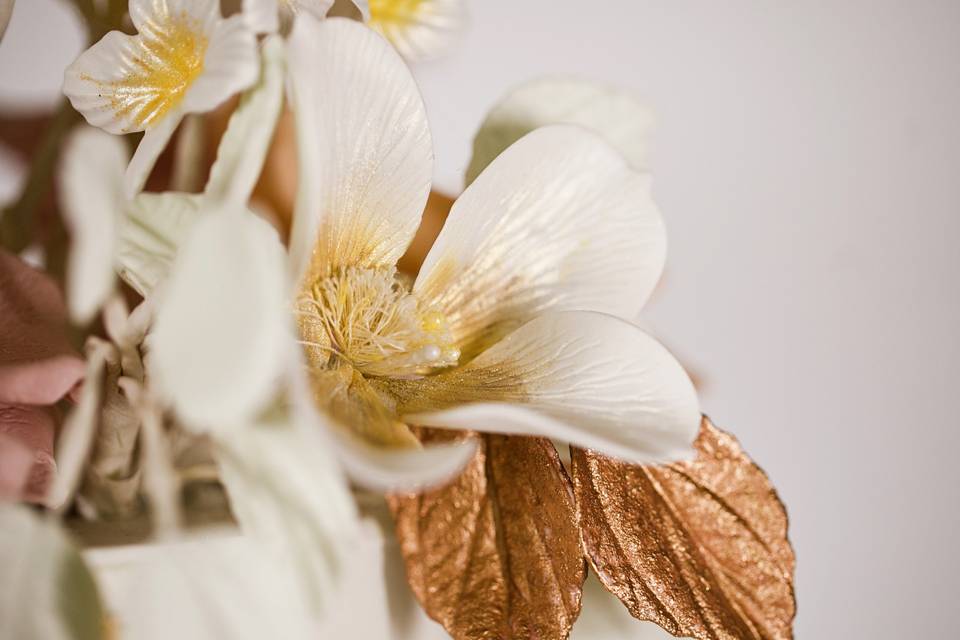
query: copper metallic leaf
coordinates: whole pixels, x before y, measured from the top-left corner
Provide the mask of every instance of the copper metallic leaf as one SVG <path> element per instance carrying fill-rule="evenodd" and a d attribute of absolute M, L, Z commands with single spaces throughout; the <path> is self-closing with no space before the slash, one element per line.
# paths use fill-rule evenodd
<path fill-rule="evenodd" d="M 697 459 L 664 466 L 637 466 L 607 458 L 591 451 L 572 449 L 572 472 L 584 550 L 601 581 L 637 618 L 655 622 L 674 635 L 705 639 L 791 639 L 795 605 L 793 586 L 794 554 L 787 538 L 787 514 L 765 473 L 747 457 L 734 437 L 716 428 L 705 417 L 696 443 Z"/>
<path fill-rule="evenodd" d="M 440 622 L 455 639 L 536 638 L 543 640 L 566 638 L 580 610 L 582 587 L 586 572 L 575 522 L 571 486 L 554 447 L 547 439 L 483 434 L 476 456 L 450 485 L 418 495 L 390 497 L 390 505 L 396 519 L 397 533 L 412 589 L 429 616 Z M 424 441 L 452 438 L 443 432 L 429 434 Z"/>

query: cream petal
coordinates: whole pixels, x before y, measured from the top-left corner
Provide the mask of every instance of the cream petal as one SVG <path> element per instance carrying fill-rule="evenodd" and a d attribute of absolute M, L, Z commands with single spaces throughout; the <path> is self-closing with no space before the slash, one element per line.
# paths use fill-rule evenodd
<path fill-rule="evenodd" d="M 242 0 L 241 6 L 245 21 L 249 29 L 255 33 L 262 34 L 269 34 L 276 33 L 279 29 L 280 25 L 279 20 L 280 0 Z"/>
<path fill-rule="evenodd" d="M 159 284 L 166 279 L 181 244 L 196 221 L 200 218 L 204 203 L 201 195 L 166 192 L 162 193 L 143 193 L 127 205 L 120 227 L 120 239 L 116 258 L 118 271 L 121 278 L 145 298 L 150 296 Z"/>
<path fill-rule="evenodd" d="M 260 65 L 256 36 L 247 26 L 242 15 L 236 15 L 227 19 L 217 21 L 210 31 L 209 40 L 203 63 L 203 71 L 186 91 L 183 98 L 183 110 L 188 113 L 200 113 L 210 111 L 224 102 L 232 95 L 248 88 L 258 80 Z"/>
<path fill-rule="evenodd" d="M 273 228 L 248 211 L 227 209 L 203 214 L 188 235 L 174 264 L 156 316 L 148 365 L 157 387 L 188 426 L 198 431 L 231 429 L 251 419 L 276 392 L 278 379 L 286 358 L 285 344 L 292 339 L 286 307 L 288 297 L 282 247 Z"/>
<path fill-rule="evenodd" d="M 695 389 L 679 363 L 661 345 L 633 325 L 612 316 L 590 312 L 556 312 L 536 317 L 460 369 L 416 381 L 391 381 L 403 419 L 417 425 L 507 433 L 518 433 L 549 437 L 637 463 L 658 463 L 690 455 L 701 419 Z"/>
<path fill-rule="evenodd" d="M 216 438 L 216 455 L 222 479 L 230 500 L 232 511 L 244 532 L 279 561 L 293 567 L 314 610 L 319 612 L 332 596 L 340 575 L 349 570 L 342 541 L 351 539 L 357 532 L 358 522 L 355 506 L 346 481 L 321 432 L 309 429 L 308 425 L 294 423 L 285 415 L 283 419 L 242 427 Z"/>
<path fill-rule="evenodd" d="M 279 561 L 252 538 L 226 532 L 206 530 L 203 535 L 193 535 L 181 541 L 132 545 L 118 545 L 88 549 L 84 554 L 98 576 L 113 623 L 110 627 L 122 631 L 106 637 L 142 640 L 207 640 L 211 639 L 256 640 L 275 638 L 306 640 L 316 637 L 317 617 L 310 615 L 303 591 L 296 579 L 294 566 Z"/>
<path fill-rule="evenodd" d="M 91 451 L 99 421 L 99 412 L 104 380 L 108 367 L 120 367 L 120 355 L 111 343 L 94 336 L 89 338 L 86 345 L 87 369 L 77 403 L 65 420 L 57 440 L 55 453 L 58 471 L 49 490 L 46 502 L 47 506 L 61 510 L 68 507 L 80 481 L 83 469 Z"/>
<path fill-rule="evenodd" d="M 400 493 L 417 492 L 444 484 L 462 470 L 475 454 L 477 446 L 475 439 L 465 439 L 454 443 L 426 445 L 421 448 L 391 448 L 375 447 L 331 425 L 332 440 L 343 468 L 354 482 L 372 491 L 383 493 Z"/>
<path fill-rule="evenodd" d="M 410 61 L 420 61 L 435 58 L 449 50 L 465 30 L 467 19 L 465 0 L 420 0 L 414 3 L 407 0 L 369 0 L 368 5 L 369 25 L 389 40 L 403 57 Z"/>
<path fill-rule="evenodd" d="M 571 125 L 556 125 L 533 131 L 500 155 L 455 202 L 448 219 L 424 263 L 414 287 L 415 294 L 445 314 L 454 336 L 468 353 L 535 315 L 546 310 L 594 310 L 625 318 L 635 317 L 658 281 L 665 260 L 666 240 L 660 213 L 650 197 L 649 178 L 630 169 L 618 153 L 595 134 Z"/>
<path fill-rule="evenodd" d="M 144 134 L 127 168 L 124 178 L 124 193 L 127 198 L 132 199 L 142 191 L 160 155 L 166 147 L 174 132 L 182 119 L 182 115 L 178 112 L 168 114 L 154 127 L 147 130 Z"/>
<path fill-rule="evenodd" d="M 290 243 L 294 267 L 301 273 L 312 255 L 311 276 L 344 265 L 392 266 L 405 250 L 416 231 L 431 185 L 433 154 L 423 103 L 411 74 L 395 51 L 381 38 L 361 24 L 337 17 L 320 22 L 304 17 L 296 22 L 290 42 L 289 62 L 297 133 L 301 180 Z"/>
<path fill-rule="evenodd" d="M 258 85 L 243 97 L 230 119 L 217 151 L 217 158 L 210 171 L 210 176 L 204 192 L 212 201 L 232 203 L 242 205 L 248 202 L 260 176 L 273 136 L 283 103 L 284 51 L 281 39 L 272 35 L 264 41 L 262 76 Z"/>
<path fill-rule="evenodd" d="M 649 145 L 649 135 L 654 123 L 653 112 L 627 92 L 601 84 L 573 79 L 541 79 L 521 85 L 508 93 L 489 112 L 474 139 L 472 158 L 464 180 L 468 185 L 504 150 L 528 133 L 538 128 L 554 124 L 570 124 L 579 125 L 592 130 L 621 152 L 631 166 L 638 171 L 646 170 Z"/>
<path fill-rule="evenodd" d="M 67 301 L 71 317 L 76 322 L 84 324 L 90 321 L 112 291 L 115 277 L 114 270 L 119 220 L 125 205 L 123 189 L 123 177 L 128 158 L 126 147 L 121 139 L 90 127 L 82 127 L 70 136 L 64 147 L 58 178 L 58 184 L 64 219 L 70 233 L 71 243 L 67 273 Z"/>
<path fill-rule="evenodd" d="M 221 17 L 219 0 L 129 0 L 129 13 L 134 26 L 139 32 L 149 28 L 151 24 L 161 20 L 168 16 L 188 16 L 196 23 L 204 27 L 209 26 Z"/>

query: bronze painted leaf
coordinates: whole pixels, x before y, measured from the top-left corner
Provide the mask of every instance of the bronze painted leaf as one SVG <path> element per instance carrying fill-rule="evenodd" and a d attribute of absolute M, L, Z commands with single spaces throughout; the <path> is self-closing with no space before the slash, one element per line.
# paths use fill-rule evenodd
<path fill-rule="evenodd" d="M 791 639 L 795 608 L 793 581 L 795 558 L 787 537 L 788 515 L 764 472 L 747 457 L 734 437 L 716 428 L 704 417 L 696 444 L 697 459 L 663 466 L 637 466 L 608 458 L 590 451 L 572 449 L 571 458 L 578 516 L 585 553 L 604 586 L 620 599 L 635 618 L 655 622 L 674 635 L 705 639 Z"/>
<path fill-rule="evenodd" d="M 447 486 L 418 495 L 392 496 L 389 500 L 396 521 L 397 533 L 410 585 L 428 615 L 440 622 L 455 639 L 534 638 L 545 640 L 566 638 L 580 610 L 581 593 L 586 571 L 575 521 L 572 488 L 554 447 L 547 439 L 484 434 L 476 455 L 457 479 Z M 443 432 L 430 431 L 423 439 L 427 441 L 454 437 Z"/>

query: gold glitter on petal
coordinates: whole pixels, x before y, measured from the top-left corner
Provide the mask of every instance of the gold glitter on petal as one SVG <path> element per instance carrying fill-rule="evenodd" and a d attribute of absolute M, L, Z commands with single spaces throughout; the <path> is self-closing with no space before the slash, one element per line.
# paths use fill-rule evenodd
<path fill-rule="evenodd" d="M 787 514 L 768 478 L 745 454 L 733 436 L 718 430 L 705 417 L 696 443 L 697 459 L 658 467 L 644 467 L 613 460 L 590 451 L 572 449 L 572 472 L 584 550 L 603 585 L 620 599 L 635 618 L 655 622 L 674 635 L 704 639 L 792 639 L 792 623 L 795 613 L 793 582 L 795 556 L 787 538 Z"/>
<path fill-rule="evenodd" d="M 448 486 L 422 494 L 389 497 L 411 587 L 428 614 L 443 625 L 455 639 L 534 638 L 545 640 L 566 638 L 579 613 L 585 570 L 575 520 L 570 482 L 550 441 L 538 438 L 484 435 L 478 452 L 459 477 Z M 450 432 L 420 430 L 424 441 L 448 440 L 457 436 Z"/>
<path fill-rule="evenodd" d="M 199 24 L 184 11 L 177 14 L 161 14 L 159 18 L 144 26 L 137 40 L 138 48 L 127 63 L 130 69 L 122 80 L 104 82 L 88 77 L 83 78 L 97 83 L 110 100 L 110 105 L 117 117 L 128 118 L 140 127 L 149 127 L 181 103 L 186 92 L 203 70 L 208 41 Z"/>

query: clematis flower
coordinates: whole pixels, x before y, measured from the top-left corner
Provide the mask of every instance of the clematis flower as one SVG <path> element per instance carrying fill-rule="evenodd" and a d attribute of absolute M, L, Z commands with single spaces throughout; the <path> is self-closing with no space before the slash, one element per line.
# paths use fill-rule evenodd
<path fill-rule="evenodd" d="M 1 42 L 12 15 L 14 4 L 14 0 L 0 0 L 0 40 Z"/>
<path fill-rule="evenodd" d="M 290 41 L 290 67 L 300 149 L 301 191 L 289 248 L 301 278 L 296 304 L 315 396 L 337 427 L 389 451 L 420 446 L 408 424 L 547 436 L 636 462 L 656 462 L 688 455 L 701 419 L 694 390 L 682 367 L 657 342 L 621 318 L 633 318 L 654 287 L 665 260 L 665 236 L 659 212 L 650 197 L 649 178 L 631 169 L 619 154 L 596 135 L 572 126 L 547 127 L 529 134 L 494 160 L 454 204 L 449 218 L 413 285 L 398 276 L 395 265 L 416 231 L 430 188 L 432 149 L 423 105 L 409 71 L 385 42 L 351 22 L 333 19 L 322 22 L 299 20 Z"/>
<path fill-rule="evenodd" d="M 130 0 L 129 13 L 138 34 L 131 36 L 115 31 L 109 33 L 85 52 L 66 70 L 63 89 L 73 106 L 93 125 L 116 135 L 144 131 L 144 135 L 128 167 L 125 182 L 126 196 L 131 197 L 141 189 L 156 160 L 185 114 L 209 111 L 234 94 L 250 86 L 257 78 L 259 61 L 255 36 L 247 27 L 243 15 L 222 18 L 218 0 Z"/>

